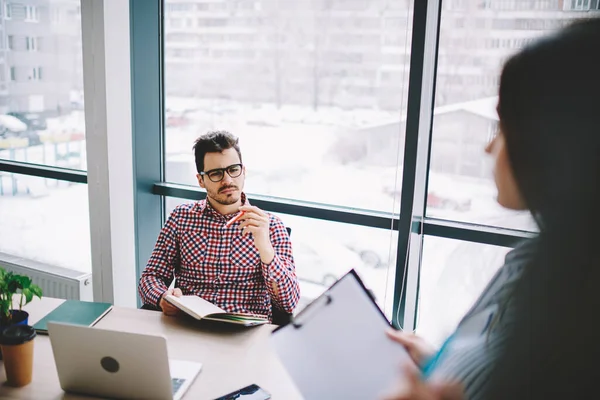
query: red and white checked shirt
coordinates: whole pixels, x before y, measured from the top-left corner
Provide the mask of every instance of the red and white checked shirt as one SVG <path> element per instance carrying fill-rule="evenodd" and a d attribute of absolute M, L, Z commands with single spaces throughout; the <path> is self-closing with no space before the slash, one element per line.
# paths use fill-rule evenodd
<path fill-rule="evenodd" d="M 184 295 L 195 294 L 229 312 L 241 312 L 259 314 L 271 317 L 271 298 L 278 308 L 289 313 L 293 311 L 299 299 L 299 289 L 289 236 L 283 223 L 278 217 L 270 214 L 270 239 L 275 251 L 274 259 L 268 264 L 262 263 L 251 234 L 242 237 L 238 221 L 226 228 L 225 223 L 235 215 L 225 216 L 216 211 L 205 199 L 192 204 L 183 204 L 174 209 L 160 233 L 154 249 L 140 280 L 138 290 L 144 304 L 156 305 L 175 276 L 177 287 L 181 289 Z M 242 202 L 249 205 L 246 196 L 242 194 Z M 278 296 L 273 289 L 273 282 L 278 289 Z"/>

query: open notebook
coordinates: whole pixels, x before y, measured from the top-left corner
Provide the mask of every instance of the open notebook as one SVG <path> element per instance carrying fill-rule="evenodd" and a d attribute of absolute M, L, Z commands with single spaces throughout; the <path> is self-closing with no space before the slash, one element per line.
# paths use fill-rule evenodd
<path fill-rule="evenodd" d="M 270 323 L 266 317 L 260 315 L 241 313 L 230 313 L 207 301 L 196 295 L 187 295 L 179 297 L 171 295 L 166 295 L 165 300 L 172 304 L 191 316 L 199 320 L 210 320 L 231 323 L 246 326 L 255 326 Z"/>

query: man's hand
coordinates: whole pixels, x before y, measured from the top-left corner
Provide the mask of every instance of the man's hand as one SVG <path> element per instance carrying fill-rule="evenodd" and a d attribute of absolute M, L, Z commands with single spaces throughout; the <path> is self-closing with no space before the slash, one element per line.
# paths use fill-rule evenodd
<path fill-rule="evenodd" d="M 386 400 L 463 400 L 465 396 L 463 388 L 461 384 L 452 382 L 434 383 L 424 382 L 418 369 L 415 365 L 408 364 L 403 367 L 403 378 L 399 383 L 394 391 L 384 398 Z"/>
<path fill-rule="evenodd" d="M 254 206 L 242 206 L 239 210 L 246 212 L 241 219 L 240 227 L 242 228 L 242 235 L 244 236 L 250 233 L 253 235 L 255 247 L 256 247 L 260 254 L 261 260 L 263 263 L 268 264 L 273 260 L 275 253 L 270 240 L 270 218 L 265 212 Z"/>
<path fill-rule="evenodd" d="M 433 356 L 436 351 L 434 347 L 418 336 L 398 330 L 388 330 L 386 333 L 391 340 L 400 344 L 405 348 L 416 365 L 421 366 L 423 362 Z"/>
<path fill-rule="evenodd" d="M 181 289 L 177 288 L 173 289 L 170 289 L 164 292 L 160 300 L 159 305 L 165 315 L 170 316 L 175 316 L 180 313 L 180 309 L 165 300 L 165 296 L 169 295 L 173 295 L 176 297 L 181 297 L 182 293 Z"/>

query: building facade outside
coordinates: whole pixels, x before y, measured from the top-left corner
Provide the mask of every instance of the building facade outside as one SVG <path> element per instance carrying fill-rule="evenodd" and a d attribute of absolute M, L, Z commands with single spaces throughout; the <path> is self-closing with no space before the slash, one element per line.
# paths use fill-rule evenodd
<path fill-rule="evenodd" d="M 4 114 L 9 112 L 26 113 L 39 113 L 50 116 L 66 113 L 74 107 L 81 107 L 73 100 L 77 93 L 83 93 L 83 78 L 80 4 L 79 0 L 30 0 L 22 1 L 0 0 L 0 113 Z"/>

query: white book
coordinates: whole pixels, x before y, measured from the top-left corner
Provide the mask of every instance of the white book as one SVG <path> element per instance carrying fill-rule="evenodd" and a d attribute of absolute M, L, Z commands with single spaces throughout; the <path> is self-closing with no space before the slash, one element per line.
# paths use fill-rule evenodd
<path fill-rule="evenodd" d="M 171 295 L 166 295 L 165 300 L 194 318 L 198 320 L 210 320 L 224 322 L 246 326 L 255 326 L 269 323 L 269 321 L 265 316 L 245 313 L 234 313 L 228 312 L 196 295 L 186 295 L 179 297 Z"/>

